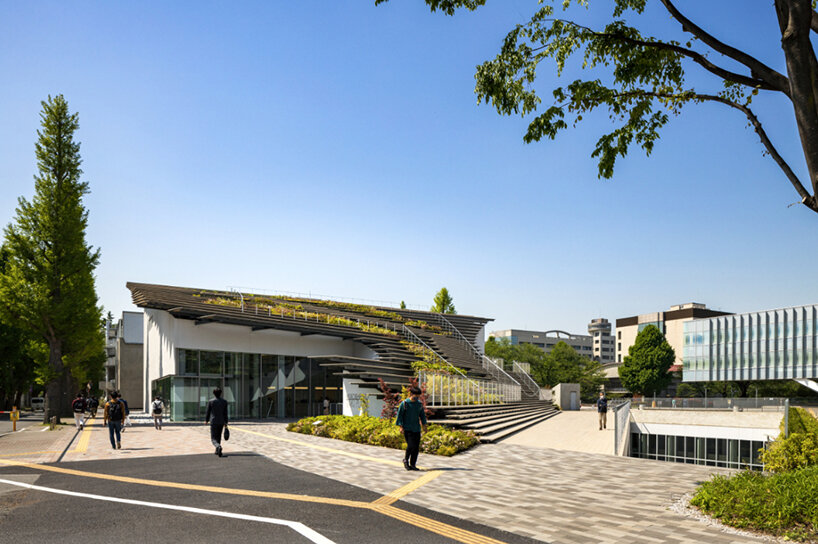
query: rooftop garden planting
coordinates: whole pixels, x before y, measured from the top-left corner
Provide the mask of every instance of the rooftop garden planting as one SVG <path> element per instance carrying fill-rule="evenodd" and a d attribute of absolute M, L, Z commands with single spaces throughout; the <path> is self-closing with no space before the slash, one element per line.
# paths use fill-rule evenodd
<path fill-rule="evenodd" d="M 399 332 L 378 325 L 372 322 L 356 320 L 323 313 L 307 311 L 300 305 L 279 302 L 273 299 L 253 298 L 246 302 L 252 302 L 255 307 L 271 314 L 290 317 L 297 319 L 308 321 L 312 320 L 317 322 L 359 329 L 360 331 L 398 336 Z M 241 308 L 241 303 L 240 299 L 221 297 L 213 297 L 204 301 L 204 303 L 237 308 Z"/>

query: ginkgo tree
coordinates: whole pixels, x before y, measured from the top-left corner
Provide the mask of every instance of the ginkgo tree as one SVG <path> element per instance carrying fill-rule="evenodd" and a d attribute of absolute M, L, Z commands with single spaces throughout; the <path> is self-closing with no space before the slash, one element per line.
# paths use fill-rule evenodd
<path fill-rule="evenodd" d="M 814 0 L 773 0 L 769 2 L 747 2 L 741 11 L 767 10 L 780 31 L 780 47 L 786 74 L 726 42 L 690 18 L 671 0 L 541 0 L 529 22 L 515 26 L 505 37 L 498 55 L 477 67 L 475 91 L 480 101 L 493 105 L 500 114 L 531 117 L 524 139 L 528 143 L 556 137 L 560 132 L 582 121 L 584 115 L 599 109 L 607 111 L 615 126 L 597 140 L 591 154 L 598 162 L 599 177 L 611 179 L 617 158 L 625 156 L 634 144 L 650 154 L 664 126 L 688 104 L 715 103 L 744 116 L 761 141 L 763 151 L 771 157 L 797 193 L 801 204 L 818 213 L 818 62 L 810 34 L 818 31 L 818 17 Z M 753 98 L 761 93 L 781 95 L 791 102 L 808 178 L 803 180 L 783 157 L 751 107 Z M 550 80 L 563 73 L 570 58 L 577 58 L 590 76 L 605 74 L 604 80 L 597 77 L 576 80 L 552 89 L 553 104 L 545 108 L 534 84 L 541 77 Z M 649 23 L 645 8 L 659 3 L 688 37 L 688 42 L 649 35 L 638 27 Z M 604 25 L 596 27 L 557 16 L 574 5 L 611 10 Z M 430 9 L 452 15 L 459 9 L 476 10 L 487 0 L 425 0 Z M 689 85 L 686 80 L 687 69 L 696 66 L 713 84 L 706 90 Z M 539 70 L 543 61 L 555 61 L 544 65 L 545 70 Z M 375 0 L 376 6 L 389 0 Z"/>

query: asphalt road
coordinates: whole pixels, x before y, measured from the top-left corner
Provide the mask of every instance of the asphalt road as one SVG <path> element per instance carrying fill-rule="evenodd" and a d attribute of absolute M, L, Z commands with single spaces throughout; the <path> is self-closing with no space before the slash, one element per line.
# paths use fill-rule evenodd
<path fill-rule="evenodd" d="M 303 500 L 250 496 L 243 491 L 237 495 L 94 478 L 83 475 L 47 472 L 34 468 L 0 465 L 0 479 L 22 481 L 49 488 L 89 494 L 300 522 L 330 541 L 341 544 L 384 543 L 423 543 L 480 542 L 480 535 L 510 543 L 532 543 L 536 541 L 447 516 L 399 501 L 392 504 L 399 520 L 368 508 L 304 501 L 302 497 L 312 497 L 358 501 L 354 504 L 370 503 L 382 497 L 376 493 L 288 467 L 249 452 L 231 454 L 222 458 L 212 455 L 196 455 L 51 464 L 57 468 L 150 480 L 299 495 Z M 124 504 L 91 498 L 61 495 L 39 490 L 17 488 L 0 483 L 0 541 L 18 544 L 53 542 L 111 543 L 150 542 L 198 543 L 212 541 L 306 543 L 312 540 L 290 527 L 254 520 L 218 517 L 211 514 L 169 510 L 147 505 Z M 448 538 L 416 525 L 435 526 L 456 539 Z M 458 533 L 454 528 L 463 529 L 471 533 Z"/>
<path fill-rule="evenodd" d="M 24 428 L 34 425 L 39 425 L 42 421 L 42 412 L 37 413 L 36 415 L 30 412 L 21 413 L 21 418 L 17 423 L 17 429 L 18 431 Z M 7 414 L 0 414 L 0 435 L 12 432 L 13 425 Z"/>

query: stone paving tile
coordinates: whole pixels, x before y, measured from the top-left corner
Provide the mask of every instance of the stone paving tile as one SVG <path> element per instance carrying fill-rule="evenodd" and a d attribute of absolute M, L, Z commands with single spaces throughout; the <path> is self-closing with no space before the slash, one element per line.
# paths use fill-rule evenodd
<path fill-rule="evenodd" d="M 452 458 L 421 455 L 418 465 L 445 471 L 442 475 L 409 495 L 403 500 L 455 516 L 557 544 L 584 542 L 689 542 L 742 543 L 760 541 L 753 538 L 729 534 L 669 511 L 667 507 L 679 496 L 695 489 L 696 483 L 728 470 L 579 452 L 552 450 L 502 443 L 481 446 Z M 234 431 L 232 448 L 239 446 L 269 456 L 278 462 L 385 494 L 417 477 L 391 465 L 356 459 L 256 435 Z M 259 423 L 232 426 L 276 437 L 367 456 L 388 462 L 402 459 L 401 451 L 287 433 L 283 424 Z"/>
<path fill-rule="evenodd" d="M 46 430 L 45 426 L 33 425 L 22 431 L 6 435 L 0 438 L 0 458 L 37 463 L 47 463 L 56 461 L 74 437 L 77 429 L 72 425 L 60 425 L 54 431 Z"/>

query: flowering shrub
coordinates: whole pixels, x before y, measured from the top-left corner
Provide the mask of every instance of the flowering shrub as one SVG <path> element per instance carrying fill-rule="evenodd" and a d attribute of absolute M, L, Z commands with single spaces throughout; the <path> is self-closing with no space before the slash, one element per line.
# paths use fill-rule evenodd
<path fill-rule="evenodd" d="M 287 430 L 293 432 L 397 449 L 406 449 L 406 444 L 398 426 L 393 421 L 369 416 L 318 416 L 304 419 L 288 424 Z M 478 440 L 473 432 L 456 430 L 430 423 L 427 433 L 421 436 L 420 452 L 445 456 L 451 456 L 468 449 L 478 444 Z"/>

